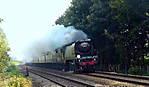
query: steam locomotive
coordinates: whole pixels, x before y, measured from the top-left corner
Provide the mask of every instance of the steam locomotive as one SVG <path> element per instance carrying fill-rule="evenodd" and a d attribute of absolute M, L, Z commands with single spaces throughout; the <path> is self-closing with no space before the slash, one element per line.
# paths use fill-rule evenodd
<path fill-rule="evenodd" d="M 85 40 L 81 40 L 68 44 L 56 49 L 54 52 L 48 52 L 45 57 L 37 60 L 38 59 L 34 59 L 33 62 L 34 63 L 41 63 L 39 64 L 44 63 L 61 63 L 65 64 L 61 66 L 64 66 L 63 69 L 65 71 L 73 71 L 74 73 L 85 72 L 83 71 L 88 72 L 95 72 L 95 67 L 97 64 L 98 60 L 97 51 L 94 46 L 92 41 L 89 39 Z"/>

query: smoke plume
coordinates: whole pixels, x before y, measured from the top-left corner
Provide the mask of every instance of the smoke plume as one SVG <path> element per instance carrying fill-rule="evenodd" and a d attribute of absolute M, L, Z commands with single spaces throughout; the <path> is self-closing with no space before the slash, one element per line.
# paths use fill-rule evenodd
<path fill-rule="evenodd" d="M 65 27 L 62 25 L 58 25 L 54 26 L 50 29 L 49 30 L 46 35 L 42 38 L 35 41 L 31 44 L 26 52 L 25 56 L 29 58 L 36 58 L 36 57 L 38 58 L 43 56 L 43 54 L 48 52 L 49 51 L 53 51 L 57 48 L 61 47 L 72 42 L 79 40 L 87 39 L 87 36 L 83 31 L 75 29 L 73 26 Z"/>

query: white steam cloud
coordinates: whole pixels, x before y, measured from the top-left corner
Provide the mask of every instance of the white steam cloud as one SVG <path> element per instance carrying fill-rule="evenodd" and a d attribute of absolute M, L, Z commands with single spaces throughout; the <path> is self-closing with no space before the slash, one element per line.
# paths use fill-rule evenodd
<path fill-rule="evenodd" d="M 46 35 L 42 38 L 35 41 L 31 44 L 25 53 L 25 57 L 27 58 L 31 58 L 27 60 L 30 61 L 31 61 L 33 57 L 34 58 L 38 57 L 36 58 L 42 57 L 43 54 L 49 51 L 52 51 L 56 49 L 57 48 L 61 47 L 66 44 L 68 44 L 74 41 L 80 40 L 87 39 L 87 36 L 83 31 L 75 29 L 73 26 L 67 27 L 62 26 L 64 25 L 57 25 L 52 28 L 50 29 L 49 30 Z"/>

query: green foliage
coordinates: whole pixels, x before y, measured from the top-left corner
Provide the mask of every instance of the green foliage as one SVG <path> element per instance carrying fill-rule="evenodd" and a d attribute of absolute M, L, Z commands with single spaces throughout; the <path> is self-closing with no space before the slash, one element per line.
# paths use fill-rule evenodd
<path fill-rule="evenodd" d="M 17 69 L 16 68 L 16 67 L 13 63 L 12 65 L 10 61 L 7 69 L 7 72 L 12 72 Z"/>
<path fill-rule="evenodd" d="M 7 72 L 1 73 L 0 74 L 0 87 L 32 87 L 31 79 L 27 77 L 26 77 L 21 73 L 23 72 L 20 72 L 16 66 L 13 64 L 15 64 L 13 60 L 11 60 L 6 64 L 8 64 L 7 67 Z"/>
<path fill-rule="evenodd" d="M 138 67 L 140 66 L 133 66 L 135 67 L 130 67 L 128 71 L 129 74 L 140 75 L 142 75 L 142 72 L 140 68 Z"/>
<path fill-rule="evenodd" d="M 7 66 L 7 62 L 9 58 L 8 54 L 7 53 L 10 49 L 8 46 L 8 45 L 5 34 L 3 32 L 1 28 L 0 31 L 0 73 L 2 73 L 6 71 Z"/>
<path fill-rule="evenodd" d="M 144 76 L 149 76 L 149 74 L 141 74 Z"/>
<path fill-rule="evenodd" d="M 0 20 L 0 24 L 3 20 L 4 21 L 1 17 Z"/>
<path fill-rule="evenodd" d="M 0 87 L 32 87 L 31 79 L 29 78 L 24 77 L 22 73 L 18 70 L 14 64 L 15 63 L 15 64 L 17 63 L 18 65 L 18 62 L 14 62 L 15 61 L 10 60 L 9 55 L 6 53 L 11 50 L 10 49 L 8 46 L 8 43 L 6 39 L 6 37 L 3 31 L 2 30 L 1 28 L 0 30 Z M 0 18 L 0 22 L 1 22 L 4 20 Z"/>
<path fill-rule="evenodd" d="M 144 61 L 149 64 L 149 57 L 144 57 Z"/>
<path fill-rule="evenodd" d="M 148 54 L 149 52 L 149 47 L 147 43 L 149 43 L 149 39 L 146 34 L 149 34 L 149 18 L 148 14 L 149 10 L 149 1 L 147 0 L 80 0 L 72 0 L 71 4 L 72 4 L 66 11 L 58 20 L 57 18 L 56 24 L 62 24 L 66 26 L 68 26 L 72 25 L 76 28 L 82 30 L 89 35 L 89 37 L 97 44 L 95 44 L 99 51 L 99 54 L 101 58 L 102 63 L 105 64 L 121 64 L 123 67 L 126 66 L 130 67 L 130 64 L 134 62 L 131 61 L 132 59 L 138 62 L 136 63 L 138 66 L 142 66 L 144 57 L 142 56 Z"/>
<path fill-rule="evenodd" d="M 32 87 L 31 79 L 26 77 L 24 77 L 24 75 L 16 68 L 10 72 L 6 72 L 2 74 L 0 74 L 0 87 Z"/>

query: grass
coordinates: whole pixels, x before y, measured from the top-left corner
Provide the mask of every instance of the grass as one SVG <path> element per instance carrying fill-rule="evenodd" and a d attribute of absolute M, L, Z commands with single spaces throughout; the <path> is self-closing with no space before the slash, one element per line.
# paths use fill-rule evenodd
<path fill-rule="evenodd" d="M 12 75 L 9 73 L 7 73 L 7 76 L 4 76 L 0 78 L 0 87 L 32 87 L 31 79 L 29 78 L 27 78 L 21 75 Z"/>
<path fill-rule="evenodd" d="M 143 74 L 143 76 L 149 76 L 149 74 Z"/>
<path fill-rule="evenodd" d="M 27 77 L 24 76 L 15 66 L 16 65 L 11 65 L 8 70 L 8 71 L 4 73 L 0 73 L 0 87 L 32 87 L 32 82 L 31 78 Z M 17 63 L 15 62 L 14 62 L 15 64 Z"/>

